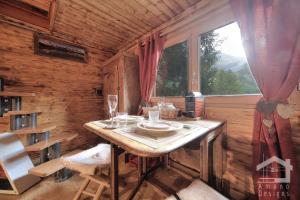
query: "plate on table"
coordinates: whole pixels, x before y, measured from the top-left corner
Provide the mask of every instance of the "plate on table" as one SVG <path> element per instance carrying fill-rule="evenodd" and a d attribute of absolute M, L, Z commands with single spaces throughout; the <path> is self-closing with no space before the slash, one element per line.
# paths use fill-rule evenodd
<path fill-rule="evenodd" d="M 149 121 L 145 121 L 138 123 L 137 126 L 140 129 L 150 132 L 170 132 L 178 130 L 183 128 L 183 124 L 179 123 L 180 122 L 166 121 L 151 122 Z"/>
<path fill-rule="evenodd" d="M 135 123 L 140 122 L 144 120 L 144 117 L 142 116 L 132 115 L 128 115 L 127 120 L 127 122 L 133 123 L 137 122 Z"/>
<path fill-rule="evenodd" d="M 127 123 L 136 123 L 140 122 L 144 120 L 144 117 L 142 116 L 132 115 L 128 115 L 127 118 Z M 126 121 L 126 117 L 122 116 L 118 117 L 119 116 L 115 117 L 114 116 L 114 120 Z"/>

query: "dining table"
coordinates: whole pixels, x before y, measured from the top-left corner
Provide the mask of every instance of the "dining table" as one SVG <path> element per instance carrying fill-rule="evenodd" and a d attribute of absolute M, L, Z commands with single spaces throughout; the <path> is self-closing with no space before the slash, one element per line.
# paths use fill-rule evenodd
<path fill-rule="evenodd" d="M 149 169 L 145 165 L 145 158 L 162 158 L 174 151 L 195 141 L 199 142 L 199 149 L 201 141 L 205 140 L 206 147 L 203 150 L 207 161 L 209 156 L 207 147 L 210 142 L 223 133 L 223 127 L 225 123 L 224 121 L 205 120 L 171 120 L 183 124 L 183 127 L 171 134 L 145 133 L 138 129 L 136 125 L 131 125 L 125 128 L 109 129 L 101 126 L 101 121 L 92 121 L 84 124 L 85 128 L 107 141 L 111 144 L 111 178 L 110 182 L 111 186 L 111 200 L 119 200 L 119 155 L 125 151 L 138 157 L 138 173 L 139 181 L 129 197 L 129 199 L 133 199 L 139 188 L 145 179 L 151 175 L 153 171 L 157 169 L 160 165 L 155 166 Z M 208 180 L 209 166 L 205 162 L 201 169 L 205 171 L 199 176 L 204 180 Z"/>

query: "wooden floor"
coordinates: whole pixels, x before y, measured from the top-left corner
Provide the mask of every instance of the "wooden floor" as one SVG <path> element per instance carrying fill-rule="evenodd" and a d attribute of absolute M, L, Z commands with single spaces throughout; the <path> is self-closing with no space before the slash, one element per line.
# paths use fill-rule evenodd
<path fill-rule="evenodd" d="M 54 178 L 52 177 L 45 179 L 27 191 L 20 195 L 4 195 L 0 194 L 0 200 L 72 200 L 81 183 L 84 179 L 77 174 L 76 172 L 73 177 L 63 182 L 55 182 Z M 137 173 L 136 168 L 127 164 L 122 164 L 120 167 L 121 180 L 120 181 L 120 194 L 121 192 L 120 200 L 127 199 L 130 193 L 134 187 L 137 182 Z M 154 178 L 162 180 L 164 185 L 171 186 L 172 189 L 176 191 L 190 184 L 191 180 L 185 178 L 172 170 L 160 169 L 155 173 Z M 134 200 L 158 200 L 167 198 L 159 190 L 150 184 L 146 182 L 142 185 L 140 190 L 137 194 Z M 110 191 L 108 190 L 101 196 L 101 200 L 108 200 L 110 196 Z M 81 199 L 89 199 L 84 197 Z"/>

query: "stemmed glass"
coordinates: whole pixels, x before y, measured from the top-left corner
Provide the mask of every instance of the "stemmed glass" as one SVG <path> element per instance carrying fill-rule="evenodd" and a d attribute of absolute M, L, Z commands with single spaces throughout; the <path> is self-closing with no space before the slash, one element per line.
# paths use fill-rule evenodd
<path fill-rule="evenodd" d="M 114 121 L 114 115 L 118 102 L 118 96 L 116 95 L 108 95 L 108 101 L 109 111 L 111 119 L 111 127 L 113 127 Z"/>

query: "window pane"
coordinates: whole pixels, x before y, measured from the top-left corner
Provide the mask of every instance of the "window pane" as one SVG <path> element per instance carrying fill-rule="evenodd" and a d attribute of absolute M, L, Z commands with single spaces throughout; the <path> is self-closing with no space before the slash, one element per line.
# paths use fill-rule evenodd
<path fill-rule="evenodd" d="M 156 96 L 184 96 L 187 94 L 188 86 L 188 45 L 186 41 L 164 49 L 163 54 L 159 62 L 158 68 L 158 72 L 156 86 Z"/>
<path fill-rule="evenodd" d="M 205 95 L 218 95 L 241 94 L 256 94 L 260 92 L 250 70 L 249 66 L 247 62 L 241 39 L 239 27 L 236 22 L 222 27 L 205 33 L 200 36 L 200 58 L 201 92 Z"/>

